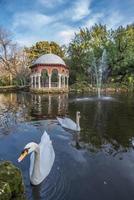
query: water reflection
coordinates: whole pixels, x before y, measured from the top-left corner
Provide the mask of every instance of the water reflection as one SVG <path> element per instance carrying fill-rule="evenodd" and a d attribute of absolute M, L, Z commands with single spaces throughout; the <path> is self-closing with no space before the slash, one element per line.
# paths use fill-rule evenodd
<path fill-rule="evenodd" d="M 1 126 L 3 126 L 3 124 L 10 126 L 13 122 L 16 123 L 19 121 L 26 121 L 34 119 L 55 118 L 55 116 L 60 115 L 64 115 L 67 113 L 68 109 L 68 94 L 56 95 L 50 95 L 52 94 L 46 95 L 40 95 L 27 93 L 23 93 L 15 94 L 17 93 L 12 93 L 10 94 L 0 94 L 0 108 L 1 122 Z"/>
<path fill-rule="evenodd" d="M 87 102 L 89 103 L 81 102 L 77 102 L 76 107 L 81 107 L 81 113 L 84 113 L 81 120 L 82 128 L 80 141 L 81 141 L 83 148 L 85 147 L 91 151 L 94 152 L 98 152 L 102 151 L 110 155 L 115 156 L 118 154 L 123 153 L 129 151 L 130 148 L 132 148 L 132 139 L 134 134 L 133 130 L 134 130 L 133 118 L 127 116 L 132 116 L 134 117 L 133 111 L 128 108 L 131 107 L 131 103 L 127 104 L 126 105 L 126 101 L 121 103 L 121 102 L 117 101 L 109 102 L 99 101 L 95 101 L 93 102 Z"/>
<path fill-rule="evenodd" d="M 68 94 L 61 94 L 51 95 L 53 94 L 42 95 L 26 93 L 25 92 L 16 94 L 15 93 L 7 94 L 0 94 L 0 125 L 1 133 L 7 134 L 12 128 L 22 122 L 33 121 L 37 121 L 43 119 L 54 119 L 55 121 L 57 115 L 65 116 L 67 113 L 75 122 L 75 114 L 78 109 L 81 113 L 81 117 L 80 124 L 82 129 L 79 136 L 72 133 L 74 143 L 76 148 L 84 148 L 88 149 L 93 152 L 104 151 L 110 155 L 115 155 L 121 152 L 125 152 L 129 150 L 132 146 L 132 139 L 134 136 L 134 122 L 133 124 L 134 115 L 133 96 L 121 95 L 123 96 L 114 96 L 112 97 L 118 101 L 69 101 Z M 52 127 L 50 122 L 50 125 L 47 127 Z"/>
<path fill-rule="evenodd" d="M 32 192 L 33 200 L 40 200 L 41 198 L 40 194 L 41 188 L 41 184 L 39 185 L 35 185 L 37 186 L 32 185 Z"/>
<path fill-rule="evenodd" d="M 40 119 L 47 118 L 54 118 L 58 115 L 65 115 L 68 111 L 68 94 L 52 95 L 53 94 L 46 95 L 42 95 L 32 94 L 31 97 L 32 108 L 31 109 L 31 116 Z"/>
<path fill-rule="evenodd" d="M 82 148 L 80 140 L 80 132 L 74 132 L 73 135 L 72 146 L 73 146 L 77 149 L 81 149 Z"/>
<path fill-rule="evenodd" d="M 83 200 L 89 200 L 89 196 L 93 199 L 111 199 L 109 200 L 118 199 L 133 199 L 134 195 L 133 184 L 134 186 L 134 175 L 133 171 L 134 167 L 134 156 L 132 146 L 132 142 L 134 139 L 134 106 L 133 102 L 134 96 L 126 95 L 117 95 L 113 97 L 118 101 L 69 101 L 70 97 L 67 95 L 41 95 L 26 93 L 21 93 L 17 94 L 0 94 L 0 118 L 1 116 L 0 136 L 3 137 L 0 141 L 0 160 L 10 160 L 14 162 L 16 166 L 20 167 L 23 173 L 27 197 L 30 200 L 37 199 L 57 200 L 61 199 L 68 200 Z M 38 143 L 44 130 L 45 130 L 49 133 L 53 143 L 56 155 L 56 158 L 53 169 L 50 173 L 46 180 L 42 183 L 41 187 L 31 187 L 28 173 L 29 167 L 29 157 L 20 166 L 17 162 L 18 154 L 27 142 L 34 141 Z M 61 128 L 56 121 L 56 116 L 68 114 L 71 119 L 75 121 L 76 113 L 78 109 L 81 113 L 80 125 L 81 127 L 81 132 L 79 133 L 70 132 Z M 10 133 L 10 136 L 5 135 Z M 72 99 L 77 98 L 73 96 Z M 45 120 L 49 118 L 51 120 Z"/>

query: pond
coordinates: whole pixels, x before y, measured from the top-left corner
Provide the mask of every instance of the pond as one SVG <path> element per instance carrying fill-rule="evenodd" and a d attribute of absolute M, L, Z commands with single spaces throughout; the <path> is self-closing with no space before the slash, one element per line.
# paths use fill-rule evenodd
<path fill-rule="evenodd" d="M 26 190 L 27 200 L 105 200 L 134 199 L 134 152 L 132 142 L 134 139 L 134 95 L 130 94 L 115 94 L 111 96 L 113 98 L 106 98 L 98 99 L 90 95 L 69 95 L 65 94 L 59 95 L 40 95 L 23 92 L 24 93 L 14 93 L 0 94 L 0 160 L 11 160 L 16 166 L 20 168 L 22 172 Z M 33 141 L 39 143 L 44 130 L 46 130 L 50 136 L 54 147 L 56 157 L 53 167 L 48 177 L 38 186 L 31 187 L 29 177 L 29 156 L 21 163 L 16 162 L 24 146 L 29 142 Z M 81 128 L 81 132 L 78 134 L 63 129 L 58 123 L 55 116 L 68 116 L 75 121 L 75 117 L 76 111 L 81 111 L 81 117 L 80 122 Z"/>

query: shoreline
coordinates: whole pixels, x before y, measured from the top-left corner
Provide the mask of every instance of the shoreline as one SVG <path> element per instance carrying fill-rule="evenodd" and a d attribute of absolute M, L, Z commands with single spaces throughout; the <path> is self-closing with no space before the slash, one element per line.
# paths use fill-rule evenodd
<path fill-rule="evenodd" d="M 13 92 L 18 92 L 25 91 L 37 94 L 54 94 L 61 93 L 59 94 L 66 93 L 95 93 L 97 92 L 96 88 L 92 87 L 94 88 L 88 87 L 83 87 L 77 88 L 79 87 L 73 88 L 72 89 L 71 85 L 69 89 L 59 90 L 60 89 L 55 89 L 55 88 L 50 90 L 46 89 L 39 89 L 41 90 L 35 89 L 30 89 L 30 87 L 28 86 L 0 86 L 0 93 Z M 117 87 L 119 88 L 112 87 L 109 87 L 101 89 L 101 93 L 107 94 L 110 93 L 127 93 L 131 92 L 133 93 L 134 91 L 129 88 Z"/>
<path fill-rule="evenodd" d="M 29 86 L 15 86 L 11 85 L 13 86 L 0 86 L 0 93 L 8 92 L 12 92 L 25 91 L 29 91 Z"/>

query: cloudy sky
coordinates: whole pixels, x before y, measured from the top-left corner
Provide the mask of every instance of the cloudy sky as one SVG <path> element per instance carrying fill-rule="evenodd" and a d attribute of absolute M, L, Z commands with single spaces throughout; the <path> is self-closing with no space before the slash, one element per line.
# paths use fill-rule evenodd
<path fill-rule="evenodd" d="M 134 11 L 134 0 L 0 0 L 0 26 L 6 28 L 12 32 L 14 36 L 14 40 L 16 40 L 20 45 L 24 45 L 29 46 L 33 44 L 38 41 L 44 40 L 53 41 L 57 42 L 61 44 L 66 44 L 74 37 L 74 33 L 78 31 L 80 27 L 87 27 L 89 28 L 96 23 L 106 24 L 108 28 L 115 28 L 121 25 L 125 25 L 134 21 L 133 15 Z"/>

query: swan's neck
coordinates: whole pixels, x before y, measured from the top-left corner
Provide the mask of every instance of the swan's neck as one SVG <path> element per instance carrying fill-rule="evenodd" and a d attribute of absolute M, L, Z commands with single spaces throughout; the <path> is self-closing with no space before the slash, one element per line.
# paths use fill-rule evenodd
<path fill-rule="evenodd" d="M 79 129 L 80 129 L 80 119 L 78 115 L 76 115 L 76 128 Z"/>
<path fill-rule="evenodd" d="M 40 177 L 40 149 L 38 145 L 36 149 L 34 152 L 35 156 L 34 154 L 34 161 L 32 175 L 31 176 L 31 181 L 34 182 L 32 181 L 33 179 L 35 183 L 37 180 L 38 182 L 38 178 Z"/>

